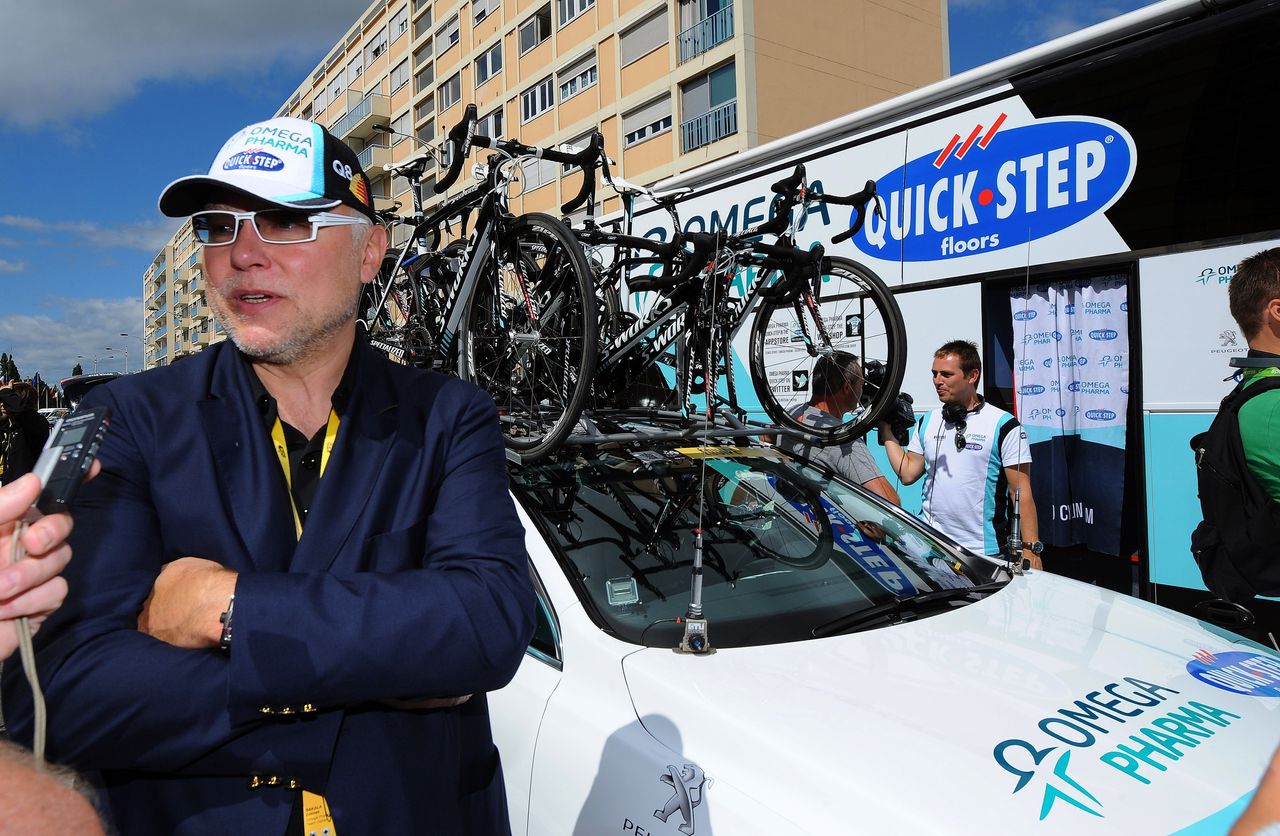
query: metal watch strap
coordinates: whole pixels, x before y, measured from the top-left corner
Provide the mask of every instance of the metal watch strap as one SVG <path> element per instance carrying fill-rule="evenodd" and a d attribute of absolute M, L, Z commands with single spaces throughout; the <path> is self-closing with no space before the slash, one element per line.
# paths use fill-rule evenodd
<path fill-rule="evenodd" d="M 222 629 L 219 641 L 219 649 L 224 652 L 229 652 L 232 638 L 232 625 L 235 597 L 234 592 L 230 597 L 226 611 L 221 613 L 219 619 L 222 625 Z"/>

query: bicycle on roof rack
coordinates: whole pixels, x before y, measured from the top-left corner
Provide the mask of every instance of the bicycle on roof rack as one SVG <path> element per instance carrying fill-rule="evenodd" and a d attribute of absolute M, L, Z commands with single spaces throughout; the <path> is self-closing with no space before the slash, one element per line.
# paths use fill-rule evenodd
<path fill-rule="evenodd" d="M 448 167 L 433 192 L 443 194 L 457 179 L 473 146 L 493 152 L 472 170 L 479 184 L 450 197 L 425 214 L 421 179 L 432 159 L 429 148 L 400 163 L 384 165 L 387 172 L 407 178 L 412 186 L 413 214 L 409 217 L 380 213 L 385 223 L 413 226 L 407 242 L 390 251 L 377 280 L 365 290 L 360 316 L 372 344 L 400 362 L 456 373 L 488 390 L 498 406 L 507 447 L 530 461 L 553 451 L 573 427 L 587 395 L 598 349 L 596 301 L 584 252 L 560 220 L 537 212 L 516 217 L 507 210 L 507 191 L 524 159 L 537 158 L 570 164 L 583 163 L 593 150 L 572 154 L 475 134 L 476 107 L 468 104 L 462 120 L 445 136 Z"/>
<path fill-rule="evenodd" d="M 566 213 L 586 204 L 587 217 L 573 233 L 593 255 L 592 266 L 600 296 L 602 344 L 595 377 L 597 404 L 617 406 L 630 385 L 658 366 L 674 370 L 676 405 L 686 416 L 693 411 L 692 396 L 701 391 L 709 414 L 721 407 L 742 416 L 737 395 L 732 344 L 743 327 L 751 320 L 750 359 L 752 382 L 763 409 L 777 425 L 807 434 L 821 444 L 840 444 L 867 433 L 892 405 L 905 372 L 906 344 L 902 315 L 890 291 L 873 271 L 847 258 L 826 255 L 822 245 L 798 246 L 795 235 L 799 217 L 815 202 L 852 206 L 856 212 L 849 229 L 832 238 L 837 244 L 861 229 L 869 203 L 884 217 L 873 181 L 853 195 L 820 194 L 808 188 L 803 164 L 773 186 L 772 218 L 737 235 L 683 231 L 676 206 L 687 190 L 660 194 L 611 175 L 608 157 L 599 152 L 590 162 L 623 199 L 624 213 L 607 227 L 594 220 L 595 176 L 589 173 L 578 197 L 565 206 Z M 864 370 L 863 398 L 856 410 L 824 428 L 800 420 L 809 399 L 809 382 L 818 359 L 843 352 L 854 355 Z M 658 241 L 629 234 L 634 204 L 642 196 L 668 212 L 672 229 L 671 241 Z M 627 293 L 656 293 L 656 300 L 638 315 L 623 309 Z M 730 292 L 742 271 L 747 271 L 745 293 Z M 725 382 L 725 396 L 719 394 L 718 380 Z"/>

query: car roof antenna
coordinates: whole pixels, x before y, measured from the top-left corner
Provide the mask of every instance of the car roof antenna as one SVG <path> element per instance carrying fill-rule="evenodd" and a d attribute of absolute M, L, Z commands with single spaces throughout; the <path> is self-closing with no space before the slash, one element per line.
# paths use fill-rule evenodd
<path fill-rule="evenodd" d="M 684 630 L 680 644 L 674 649 L 678 653 L 705 655 L 715 653 L 709 641 L 707 620 L 703 616 L 702 605 L 703 557 L 703 516 L 706 500 L 706 481 L 708 453 L 704 450 L 701 460 L 701 473 L 699 491 L 698 522 L 695 534 L 690 601 L 685 617 L 677 621 L 684 623 Z M 715 398 L 716 376 L 711 357 L 713 352 L 709 351 L 706 367 L 703 372 L 706 400 L 704 430 L 709 430 L 715 408 Z M 712 287 L 711 309 L 715 311 L 718 282 L 711 275 Z M 709 336 L 711 347 L 716 345 L 716 326 L 713 319 Z M 703 437 L 703 448 L 710 447 L 709 433 Z M 720 237 L 717 233 L 716 254 L 720 252 Z"/>

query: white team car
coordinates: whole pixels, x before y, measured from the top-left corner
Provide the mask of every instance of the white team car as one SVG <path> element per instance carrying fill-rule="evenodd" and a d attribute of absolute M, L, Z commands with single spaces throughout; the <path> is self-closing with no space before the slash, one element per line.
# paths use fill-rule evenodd
<path fill-rule="evenodd" d="M 512 488 L 524 518 L 540 604 L 535 638 L 513 683 L 489 696 L 515 833 L 641 836 L 884 833 L 1225 833 L 1250 798 L 1280 735 L 1280 656 L 1249 640 L 1148 603 L 1041 571 L 1010 575 L 816 466 L 744 439 L 664 440 L 647 427 L 643 439 L 572 448 L 553 461 L 512 467 Z M 702 606 L 711 653 L 683 653 L 698 528 L 702 530 Z"/>

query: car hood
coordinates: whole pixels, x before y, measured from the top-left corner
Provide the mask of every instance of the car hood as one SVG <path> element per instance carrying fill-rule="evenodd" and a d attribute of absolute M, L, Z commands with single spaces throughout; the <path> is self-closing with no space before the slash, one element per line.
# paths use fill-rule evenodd
<path fill-rule="evenodd" d="M 639 650 L 624 659 L 624 673 L 639 719 L 653 736 L 706 773 L 705 812 L 714 827 L 716 784 L 721 782 L 809 832 L 878 832 L 1172 832 L 1193 825 L 1222 833 L 1250 796 L 1280 735 L 1280 657 L 1238 637 L 1132 598 L 1037 571 L 978 603 L 914 622 L 845 636 L 760 647 L 726 649 L 697 658 L 660 649 Z M 710 640 L 715 643 L 715 612 L 709 612 Z"/>

